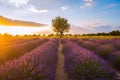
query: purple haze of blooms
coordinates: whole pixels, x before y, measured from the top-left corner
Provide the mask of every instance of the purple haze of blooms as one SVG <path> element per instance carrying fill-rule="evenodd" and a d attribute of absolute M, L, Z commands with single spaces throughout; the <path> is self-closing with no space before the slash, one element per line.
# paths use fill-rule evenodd
<path fill-rule="evenodd" d="M 73 42 L 77 42 L 81 39 L 77 38 L 71 38 L 70 40 Z"/>
<path fill-rule="evenodd" d="M 69 78 L 72 80 L 117 80 L 114 78 L 116 74 L 114 70 L 108 67 L 108 64 L 101 58 L 96 55 L 92 52 L 86 49 L 81 47 L 74 43 L 63 39 L 63 42 L 66 41 L 63 48 L 63 52 L 65 55 L 65 69 Z"/>
<path fill-rule="evenodd" d="M 99 44 L 97 43 L 95 43 L 91 41 L 86 41 L 82 43 L 81 46 L 88 49 L 93 51 L 94 50 L 95 50 L 98 45 L 99 47 Z"/>
<path fill-rule="evenodd" d="M 57 39 L 53 39 L 51 40 L 50 40 L 42 45 L 36 48 L 32 51 L 28 53 L 25 54 L 18 59 L 13 60 L 9 61 L 8 61 L 4 64 L 0 65 L 0 80 L 56 80 L 55 75 L 56 69 L 56 65 L 58 58 L 58 53 L 57 55 L 58 48 L 58 44 L 59 44 Z"/>
<path fill-rule="evenodd" d="M 20 56 L 26 53 L 26 52 L 30 52 L 31 51 L 38 46 L 41 45 L 49 40 L 49 39 L 44 38 L 44 39 L 35 38 L 33 39 L 29 41 L 29 40 L 22 43 L 14 44 L 15 45 L 10 45 L 2 49 L 0 49 L 0 63 L 1 63 L 10 59 L 18 58 Z M 3 54 L 4 57 L 2 57 Z"/>
<path fill-rule="evenodd" d="M 106 60 L 108 59 L 109 55 L 111 55 L 112 52 L 115 51 L 114 47 L 108 44 L 104 44 L 104 45 L 97 46 L 95 50 L 95 54 L 96 53 L 101 57 Z"/>
<path fill-rule="evenodd" d="M 74 42 L 83 47 L 93 51 L 93 49 L 94 51 L 96 47 L 100 45 L 101 44 L 99 44 L 93 40 L 96 40 L 94 39 L 82 39 L 74 38 L 69 39 L 73 42 Z"/>
<path fill-rule="evenodd" d="M 115 48 L 118 50 L 120 50 L 120 39 L 116 38 L 114 38 L 110 40 L 110 44 Z"/>
<path fill-rule="evenodd" d="M 120 50 L 120 39 L 118 38 L 111 38 L 109 39 L 95 39 L 91 40 L 92 42 L 102 44 L 100 45 L 109 44 L 113 46 L 113 47 L 119 50 Z"/>

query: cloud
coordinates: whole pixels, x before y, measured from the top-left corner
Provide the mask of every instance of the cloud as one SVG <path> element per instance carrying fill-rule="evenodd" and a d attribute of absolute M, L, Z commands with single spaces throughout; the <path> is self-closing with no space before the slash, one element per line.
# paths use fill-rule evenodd
<path fill-rule="evenodd" d="M 90 28 L 92 27 L 88 28 L 87 29 L 84 25 L 84 27 L 80 25 L 72 25 L 70 31 L 69 30 L 68 34 L 85 34 L 92 33 L 105 32 L 109 32 L 113 30 L 120 30 L 120 26 L 118 26 L 113 29 L 113 26 L 103 24 L 99 25 L 98 25 L 95 27 Z M 41 31 L 37 31 L 33 33 L 42 34 L 53 34 L 54 32 L 51 27 L 47 26 L 49 27 L 43 27 L 39 30 Z"/>
<path fill-rule="evenodd" d="M 112 29 L 114 30 L 119 30 L 120 32 L 120 26 L 117 26 Z"/>
<path fill-rule="evenodd" d="M 89 29 L 91 28 L 86 28 L 81 26 L 77 26 L 73 25 L 71 28 L 69 33 L 76 34 L 83 34 L 92 33 L 105 32 L 109 32 L 113 30 L 112 27 L 114 26 L 106 25 L 100 25 L 96 27 Z M 119 26 L 119 28 L 120 28 L 120 27 Z M 118 30 L 118 29 L 117 28 L 117 30 Z"/>
<path fill-rule="evenodd" d="M 49 26 L 45 26 L 47 27 L 41 27 L 41 29 L 38 29 L 40 30 L 32 33 L 43 34 L 53 34 L 54 33 L 51 27 Z"/>
<path fill-rule="evenodd" d="M 92 33 L 96 32 L 94 31 L 95 29 L 94 30 L 95 26 L 99 25 L 99 23 L 97 22 L 91 21 L 91 22 L 80 24 L 82 25 L 76 25 L 78 26 L 75 25 L 71 26 L 70 33 L 75 34 L 81 34 Z"/>
<path fill-rule="evenodd" d="M 106 24 L 105 23 L 98 20 L 92 20 L 94 21 L 84 22 L 80 25 L 78 26 L 84 28 L 85 30 L 86 28 L 88 32 L 85 33 L 91 33 L 104 32 L 108 32 L 112 31 L 114 26 L 113 26 Z"/>
<path fill-rule="evenodd" d="M 107 4 L 106 8 L 109 8 L 117 6 L 118 5 L 113 3 L 108 5 Z"/>
<path fill-rule="evenodd" d="M 76 25 L 72 25 L 69 33 L 76 34 L 81 34 L 92 33 L 105 32 L 109 32 L 113 30 L 120 30 L 120 26 L 115 27 L 110 25 L 108 25 L 98 20 L 95 20 L 87 22 L 82 22 L 82 24 L 81 25 L 77 25 L 76 27 Z"/>
<path fill-rule="evenodd" d="M 45 30 L 43 31 L 34 32 L 32 33 L 43 34 L 51 34 L 55 33 L 51 30 Z"/>
<path fill-rule="evenodd" d="M 31 7 L 27 10 L 37 13 L 45 13 L 49 11 L 45 9 L 38 9 L 33 6 L 29 6 Z"/>
<path fill-rule="evenodd" d="M 13 3 L 16 7 L 20 7 L 22 5 L 27 5 L 29 1 L 30 0 L 9 0 L 10 3 Z"/>
<path fill-rule="evenodd" d="M 7 26 L 22 26 L 35 27 L 45 26 L 45 24 L 38 23 L 25 21 L 15 20 L 9 19 L 5 17 L 1 16 L 0 17 L 0 25 Z"/>
<path fill-rule="evenodd" d="M 68 35 L 69 33 L 72 34 L 80 34 L 89 33 L 93 31 L 79 26 L 72 25 L 70 31 L 69 30 Z M 51 27 L 45 27 L 39 31 L 34 32 L 34 33 L 41 34 L 53 34 L 54 32 Z"/>
<path fill-rule="evenodd" d="M 95 32 L 98 32 L 96 33 L 101 32 L 109 32 L 113 30 L 112 27 L 114 26 L 108 25 L 100 25 L 94 28 Z"/>
<path fill-rule="evenodd" d="M 62 6 L 61 9 L 63 11 L 67 10 L 69 7 L 67 6 Z"/>
<path fill-rule="evenodd" d="M 82 9 L 83 9 L 91 7 L 93 4 L 93 0 L 84 0 L 84 4 L 79 7 Z"/>
<path fill-rule="evenodd" d="M 91 33 L 92 31 L 92 30 L 79 26 L 72 25 L 69 33 L 74 34 L 80 34 Z"/>
<path fill-rule="evenodd" d="M 87 22 L 82 22 L 80 26 L 82 27 L 89 28 L 94 28 L 102 24 L 102 22 L 98 20 L 95 20 Z"/>

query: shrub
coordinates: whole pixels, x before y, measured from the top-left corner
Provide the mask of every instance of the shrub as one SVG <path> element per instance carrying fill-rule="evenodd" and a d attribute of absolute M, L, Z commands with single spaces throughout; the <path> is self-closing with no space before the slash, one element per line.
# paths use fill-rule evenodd
<path fill-rule="evenodd" d="M 71 38 L 70 40 L 73 42 L 78 42 L 80 40 L 77 38 Z"/>
<path fill-rule="evenodd" d="M 106 45 L 108 44 L 104 45 L 101 45 L 97 47 L 95 51 L 98 55 L 104 59 L 107 59 L 110 54 L 114 51 L 114 48 L 110 45 Z"/>
<path fill-rule="evenodd" d="M 119 51 L 112 53 L 110 63 L 111 61 L 112 66 L 117 69 L 120 70 L 120 51 Z"/>
<path fill-rule="evenodd" d="M 58 45 L 56 46 L 57 48 L 53 48 L 52 45 L 52 44 L 56 44 L 57 41 L 55 40 L 51 40 L 49 41 L 44 44 L 40 46 L 39 46 L 32 51 L 28 53 L 24 54 L 24 55 L 17 59 L 12 60 L 5 62 L 5 64 L 0 65 L 0 80 L 56 80 L 55 75 L 56 70 L 56 66 L 58 58 L 58 56 L 57 51 Z"/>
<path fill-rule="evenodd" d="M 90 50 L 95 50 L 96 48 L 99 44 L 98 43 L 94 43 L 90 41 L 86 41 L 82 43 L 81 46 Z"/>
<path fill-rule="evenodd" d="M 118 38 L 114 39 L 114 38 L 110 40 L 110 44 L 115 48 L 118 50 L 120 50 L 120 39 L 116 39 Z"/>
<path fill-rule="evenodd" d="M 26 53 L 26 52 L 30 52 L 31 51 L 38 46 L 43 44 L 44 43 L 48 41 L 48 39 L 34 39 L 36 40 L 32 40 L 27 42 L 27 41 L 20 44 L 21 43 L 12 45 L 6 47 L 2 49 L 0 49 L 1 53 L 0 51 L 0 63 L 1 63 L 10 59 L 18 58 L 20 56 Z"/>
<path fill-rule="evenodd" d="M 67 73 L 69 78 L 71 79 L 69 80 L 115 80 L 114 75 L 115 77 L 115 71 L 108 67 L 108 64 L 101 58 L 96 55 L 92 52 L 75 44 L 76 43 L 69 42 L 68 43 L 64 45 L 63 50 L 64 55 L 65 53 L 65 69 Z"/>

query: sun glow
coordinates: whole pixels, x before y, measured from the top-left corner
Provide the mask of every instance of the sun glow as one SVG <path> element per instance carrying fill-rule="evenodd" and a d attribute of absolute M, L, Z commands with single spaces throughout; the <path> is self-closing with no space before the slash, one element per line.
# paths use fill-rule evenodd
<path fill-rule="evenodd" d="M 0 33 L 4 34 L 2 33 L 8 33 L 14 35 L 19 34 L 20 35 L 29 34 L 33 34 L 33 33 L 47 31 L 48 30 L 49 32 L 50 27 L 49 26 L 41 27 L 23 27 L 19 26 L 15 27 L 9 26 L 0 26 Z"/>
<path fill-rule="evenodd" d="M 0 20 L 0 25 L 5 24 L 3 25 L 8 25 L 5 20 L 1 19 Z"/>

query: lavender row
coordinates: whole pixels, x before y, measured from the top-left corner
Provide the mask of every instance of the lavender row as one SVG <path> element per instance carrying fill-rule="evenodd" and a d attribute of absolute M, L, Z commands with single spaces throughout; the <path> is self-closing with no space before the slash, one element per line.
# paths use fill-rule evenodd
<path fill-rule="evenodd" d="M 116 80 L 115 77 L 116 74 L 114 70 L 108 67 L 108 64 L 102 59 L 96 55 L 92 52 L 86 49 L 81 47 L 74 43 L 66 40 L 61 41 L 66 45 L 64 45 L 64 47 L 63 48 L 63 52 L 65 55 L 65 69 L 67 73 L 69 78 L 72 80 Z M 67 41 L 66 44 L 63 42 L 66 41 Z"/>
<path fill-rule="evenodd" d="M 96 49 L 94 50 L 93 51 L 97 54 L 108 62 L 110 62 L 108 63 L 112 65 L 112 67 L 114 67 L 116 69 L 120 70 L 120 39 L 116 38 L 112 38 L 114 39 L 110 39 L 106 41 L 108 42 L 104 42 L 104 44 L 96 46 Z M 95 44 L 96 42 L 94 39 L 95 43 L 92 44 Z M 99 39 L 99 41 L 97 40 L 99 43 L 100 41 Z"/>
<path fill-rule="evenodd" d="M 120 50 L 120 39 L 118 38 L 104 39 L 81 39 L 75 38 L 71 38 L 71 41 L 74 42 L 75 42 L 82 46 L 86 48 L 89 48 L 90 50 L 94 50 L 95 48 L 96 47 L 102 45 L 110 45 L 114 47 L 115 49 Z M 92 45 L 92 49 L 91 48 Z"/>
<path fill-rule="evenodd" d="M 30 42 L 29 39 L 27 43 L 27 41 L 20 44 L 16 44 L 5 47 L 0 48 L 0 63 L 1 63 L 10 59 L 13 59 L 19 57 L 21 55 L 25 54 L 25 53 L 30 51 L 37 47 L 38 46 L 48 41 L 48 39 L 34 39 L 36 40 L 31 40 Z"/>
<path fill-rule="evenodd" d="M 57 39 L 53 39 L 49 41 L 38 47 L 29 53 L 27 53 L 18 59 L 9 61 L 4 64 L 0 66 L 0 80 L 56 80 L 55 77 L 56 64 L 58 59 L 58 53 L 57 55 L 58 47 L 58 41 Z"/>
<path fill-rule="evenodd" d="M 85 41 L 87 40 L 80 40 L 77 38 L 72 38 L 71 41 L 76 43 L 83 47 L 93 51 L 98 55 L 108 62 L 115 68 L 119 70 L 120 70 L 120 64 L 119 66 L 120 62 L 120 39 L 116 38 L 107 39 L 101 40 L 103 39 L 93 39 L 92 41 L 92 39 Z"/>
<path fill-rule="evenodd" d="M 26 39 L 22 38 L 24 39 L 21 38 L 19 39 L 15 39 L 17 40 L 12 39 L 14 40 L 7 42 L 9 41 L 5 41 L 4 47 L 5 46 L 14 45 L 15 44 L 19 44 L 25 42 L 32 41 L 30 40 L 35 40 L 37 38 L 28 38 Z M 39 39 L 39 38 L 38 37 L 38 39 Z"/>

